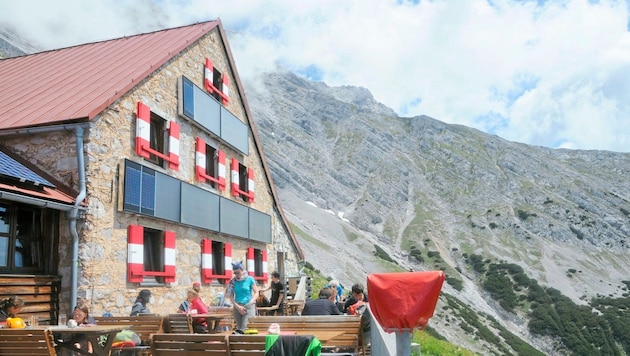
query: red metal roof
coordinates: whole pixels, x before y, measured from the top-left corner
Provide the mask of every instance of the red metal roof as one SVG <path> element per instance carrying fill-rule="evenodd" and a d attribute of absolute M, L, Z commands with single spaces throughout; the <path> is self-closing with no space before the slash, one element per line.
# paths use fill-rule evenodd
<path fill-rule="evenodd" d="M 8 184 L 0 183 L 0 196 L 2 195 L 2 191 L 10 192 L 25 196 L 30 196 L 30 197 L 53 201 L 66 204 L 72 206 L 74 202 L 74 198 L 56 189 L 47 187 L 43 187 L 41 191 L 23 188 Z"/>
<path fill-rule="evenodd" d="M 216 20 L 192 25 L 116 39 L 43 52 L 31 55 L 0 60 L 0 129 L 20 128 L 75 121 L 85 121 L 91 119 L 174 56 L 217 26 L 221 20 Z"/>

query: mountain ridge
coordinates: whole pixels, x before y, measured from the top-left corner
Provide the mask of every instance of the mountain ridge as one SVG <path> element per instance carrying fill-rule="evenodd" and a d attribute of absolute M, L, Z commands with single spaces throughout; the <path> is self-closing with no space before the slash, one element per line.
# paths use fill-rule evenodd
<path fill-rule="evenodd" d="M 535 311 L 529 296 L 514 294 L 522 305 L 515 309 L 485 284 L 491 280 L 487 272 L 498 266 L 512 269 L 510 281 L 516 281 L 524 275 L 536 280 L 553 293 L 558 290 L 576 304 L 590 308 L 589 300 L 605 297 L 627 299 L 630 284 L 625 273 L 630 266 L 627 238 L 630 234 L 630 154 L 605 151 L 552 149 L 511 142 L 465 126 L 448 124 L 427 116 L 404 118 L 376 100 L 367 89 L 353 86 L 330 87 L 324 83 L 308 81 L 292 73 L 279 71 L 244 80 L 250 106 L 283 208 L 310 263 L 327 276 L 341 280 L 348 290 L 351 284 L 364 281 L 368 273 L 434 270 L 443 269 L 448 276 L 438 306 L 429 326 L 453 343 L 483 354 L 537 354 L 516 337 L 546 354 L 572 354 L 570 340 L 554 334 L 533 333 L 530 329 Z M 10 56 L 33 52 L 28 42 L 13 38 L 8 45 L 3 39 L 16 33 L 4 31 L 0 37 L 0 48 L 11 48 Z M 593 308 L 599 315 L 606 310 Z"/>
<path fill-rule="evenodd" d="M 480 254 L 493 261 L 518 264 L 531 277 L 548 287 L 558 288 L 576 304 L 585 305 L 589 299 L 599 296 L 623 297 L 627 291 L 624 272 L 630 265 L 628 250 L 630 195 L 627 178 L 630 174 L 630 155 L 616 152 L 552 149 L 511 142 L 464 126 L 447 124 L 426 116 L 400 118 L 390 109 L 376 102 L 366 89 L 353 87 L 330 88 L 323 83 L 314 83 L 287 72 L 266 73 L 251 87 L 245 82 L 252 111 L 284 210 L 299 232 L 298 236 L 309 261 L 324 274 L 340 280 L 346 285 L 362 280 L 369 273 L 386 271 L 443 269 L 449 276 L 459 279 L 464 287 L 460 292 L 445 283 L 444 291 L 456 296 L 503 323 L 529 342 L 548 352 L 558 352 L 552 345 L 558 344 L 527 332 L 527 315 L 507 312 L 478 285 L 477 275 L 466 262 L 466 256 Z M 412 247 L 440 257 L 441 263 L 415 261 Z M 432 321 L 445 334 L 449 333 L 446 322 L 438 314 Z M 381 249 L 396 263 L 391 267 L 375 256 Z M 460 335 L 449 335 L 471 348 L 470 342 Z"/>

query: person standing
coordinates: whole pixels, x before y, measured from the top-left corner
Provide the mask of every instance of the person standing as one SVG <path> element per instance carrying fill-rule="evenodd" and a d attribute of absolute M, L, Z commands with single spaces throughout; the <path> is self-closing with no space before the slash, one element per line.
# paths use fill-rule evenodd
<path fill-rule="evenodd" d="M 275 309 L 275 315 L 283 315 L 284 286 L 280 281 L 280 274 L 277 270 L 271 273 L 272 280 L 269 286 L 260 290 L 263 292 L 269 290 L 271 290 L 270 308 Z"/>
<path fill-rule="evenodd" d="M 130 316 L 137 316 L 138 314 L 142 314 L 151 313 L 147 305 L 149 303 L 151 296 L 151 291 L 146 289 L 140 291 L 137 297 L 135 302 L 132 307 L 132 310 Z"/>
<path fill-rule="evenodd" d="M 312 299 L 306 302 L 301 314 L 302 315 L 342 315 L 334 301 L 334 294 L 331 288 L 324 287 L 320 291 L 317 299 Z"/>
<path fill-rule="evenodd" d="M 226 294 L 229 298 L 233 306 L 233 314 L 236 326 L 234 333 L 242 333 L 246 330 L 249 317 L 255 316 L 256 311 L 256 307 L 255 303 L 258 292 L 258 287 L 254 279 L 245 272 L 242 262 L 233 262 L 232 265 L 233 276 L 226 289 Z"/>

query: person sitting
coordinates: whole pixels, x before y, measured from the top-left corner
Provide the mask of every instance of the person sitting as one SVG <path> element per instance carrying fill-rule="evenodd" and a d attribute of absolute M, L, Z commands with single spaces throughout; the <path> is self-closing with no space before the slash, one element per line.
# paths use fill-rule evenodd
<path fill-rule="evenodd" d="M 89 307 L 86 301 L 80 298 L 73 310 L 72 314 L 72 318 L 76 323 L 78 327 L 90 326 L 94 324 L 93 318 L 90 318 Z M 65 341 L 66 343 L 71 344 L 78 349 L 85 350 L 90 353 L 94 352 L 93 351 L 93 347 L 91 343 L 84 334 L 76 334 L 69 340 Z M 63 348 L 59 355 L 72 355 L 76 354 L 72 351 L 64 349 Z"/>
<path fill-rule="evenodd" d="M 365 292 L 362 284 L 356 282 L 351 289 L 351 296 L 346 301 L 344 305 L 344 313 L 352 315 L 359 315 L 361 318 L 361 324 L 363 341 L 366 345 L 370 343 L 371 339 L 370 337 L 371 323 L 371 314 L 367 306 L 368 300 L 368 296 Z"/>
<path fill-rule="evenodd" d="M 351 296 L 349 296 L 344 304 L 343 312 L 352 314 L 350 311 L 350 307 L 355 304 L 362 302 L 361 304 L 368 303 L 368 297 L 364 290 L 363 286 L 359 283 L 357 283 L 352 286 L 351 291 Z"/>
<path fill-rule="evenodd" d="M 136 316 L 139 314 L 146 314 L 151 312 L 147 306 L 149 302 L 151 297 L 151 291 L 146 289 L 140 291 L 132 307 L 132 310 L 130 316 Z"/>
<path fill-rule="evenodd" d="M 269 302 L 269 306 L 274 310 L 274 315 L 283 315 L 283 307 L 284 289 L 284 285 L 280 281 L 280 274 L 277 270 L 271 273 L 272 280 L 269 286 L 259 291 L 263 292 L 271 289 L 271 298 Z"/>
<path fill-rule="evenodd" d="M 339 281 L 332 279 L 325 287 L 329 288 L 334 289 L 335 293 L 335 303 L 339 303 L 344 301 L 342 300 L 343 294 L 343 288 Z"/>
<path fill-rule="evenodd" d="M 25 303 L 23 299 L 22 299 L 17 296 L 11 296 L 0 301 L 0 322 L 5 322 L 8 317 L 16 317 L 21 311 Z"/>
<path fill-rule="evenodd" d="M 334 302 L 334 298 L 332 290 L 329 288 L 322 288 L 319 293 L 318 299 L 312 299 L 306 302 L 302 311 L 301 315 L 341 315 L 340 311 Z"/>
<path fill-rule="evenodd" d="M 194 289 L 190 289 L 187 293 L 187 298 L 190 308 L 189 313 L 194 314 L 207 314 L 208 312 L 207 306 L 205 304 L 200 298 L 198 292 Z M 208 333 L 208 327 L 205 318 L 193 318 L 193 331 L 196 333 Z"/>
<path fill-rule="evenodd" d="M 180 313 L 189 313 L 190 309 L 190 305 L 189 304 L 188 299 L 187 299 L 182 302 L 178 308 L 177 312 Z M 201 286 L 199 282 L 194 282 L 192 288 L 194 290 L 199 294 L 201 290 Z"/>

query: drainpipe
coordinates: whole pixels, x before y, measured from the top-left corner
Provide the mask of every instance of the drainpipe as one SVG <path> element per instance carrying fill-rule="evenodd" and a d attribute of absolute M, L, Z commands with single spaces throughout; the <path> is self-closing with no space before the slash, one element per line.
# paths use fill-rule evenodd
<path fill-rule="evenodd" d="M 72 308 L 75 304 L 77 299 L 78 283 L 78 258 L 79 238 L 77 228 L 77 221 L 80 217 L 80 206 L 86 195 L 86 186 L 85 169 L 83 143 L 84 128 L 78 125 L 75 129 L 77 158 L 79 181 L 79 193 L 75 199 L 74 205 L 71 211 L 68 212 L 69 225 L 70 233 L 72 237 L 72 252 L 71 275 L 71 287 L 70 304 L 69 308 Z"/>

